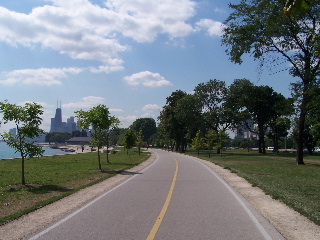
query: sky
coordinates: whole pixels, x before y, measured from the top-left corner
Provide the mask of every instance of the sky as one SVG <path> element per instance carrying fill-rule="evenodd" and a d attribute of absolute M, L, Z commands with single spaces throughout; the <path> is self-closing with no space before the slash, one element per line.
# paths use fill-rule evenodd
<path fill-rule="evenodd" d="M 0 0 L 0 101 L 8 100 L 12 104 L 23 105 L 27 102 L 36 102 L 42 105 L 44 110 L 42 128 L 46 131 L 50 131 L 50 120 L 54 117 L 56 108 L 61 104 L 63 120 L 75 115 L 75 111 L 82 109 L 87 110 L 100 104 L 106 105 L 113 116 L 119 118 L 122 127 L 129 127 L 136 118 L 152 117 L 156 120 L 162 108 L 166 103 L 166 99 L 173 91 L 180 90 L 191 93 L 198 84 L 207 82 L 211 79 L 224 80 L 228 86 L 236 79 L 247 78 L 257 85 L 268 85 L 286 97 L 290 96 L 290 82 L 296 81 L 284 70 L 286 66 L 273 66 L 266 68 L 261 68 L 259 63 L 250 56 L 244 56 L 244 62 L 240 65 L 231 62 L 225 52 L 226 47 L 220 43 L 225 21 L 232 11 L 228 6 L 229 2 L 237 4 L 240 0 L 101 0 Z M 7 130 L 15 126 L 11 124 L 2 125 L 0 131 Z"/>

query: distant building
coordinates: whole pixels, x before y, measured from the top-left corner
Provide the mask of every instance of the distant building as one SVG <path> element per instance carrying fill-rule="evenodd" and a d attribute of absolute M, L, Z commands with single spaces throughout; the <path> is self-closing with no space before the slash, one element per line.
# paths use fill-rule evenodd
<path fill-rule="evenodd" d="M 60 105 L 60 109 L 58 106 L 56 110 L 55 117 L 53 118 L 51 118 L 51 124 L 50 133 L 55 132 L 66 132 L 71 133 L 74 131 L 78 130 L 77 124 L 75 123 L 74 118 L 73 116 L 67 119 L 67 122 L 63 122 L 62 119 L 62 115 L 61 102 Z"/>
<path fill-rule="evenodd" d="M 11 128 L 13 129 L 9 129 L 9 133 L 13 135 L 16 135 L 17 133 L 17 129 L 15 128 Z"/>
<path fill-rule="evenodd" d="M 236 132 L 235 137 L 245 138 L 248 139 L 253 138 L 257 138 L 257 134 L 253 133 L 252 131 L 256 130 L 255 129 L 253 120 L 247 120 L 238 126 Z"/>
<path fill-rule="evenodd" d="M 67 121 L 66 126 L 68 131 L 66 131 L 72 133 L 74 131 L 78 130 L 77 124 L 74 120 L 74 118 L 72 115 L 71 117 L 67 119 Z"/>

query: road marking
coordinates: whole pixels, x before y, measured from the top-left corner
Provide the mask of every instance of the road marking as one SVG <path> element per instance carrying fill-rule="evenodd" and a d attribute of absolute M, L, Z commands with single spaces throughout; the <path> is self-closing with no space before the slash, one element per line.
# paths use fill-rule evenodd
<path fill-rule="evenodd" d="M 153 240 L 155 237 L 158 231 L 166 213 L 170 203 L 176 183 L 179 166 L 179 164 L 176 158 L 172 157 L 176 162 L 176 168 L 175 172 L 170 189 L 163 207 L 155 223 L 148 236 L 146 240 Z"/>

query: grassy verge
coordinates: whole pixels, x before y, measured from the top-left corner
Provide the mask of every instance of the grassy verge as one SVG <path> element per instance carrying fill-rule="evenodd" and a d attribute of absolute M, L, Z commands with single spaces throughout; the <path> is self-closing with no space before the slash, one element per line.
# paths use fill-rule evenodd
<path fill-rule="evenodd" d="M 62 198 L 82 189 L 102 181 L 123 171 L 139 164 L 149 157 L 150 153 L 146 152 L 142 152 L 140 156 L 136 151 L 130 149 L 130 157 L 126 155 L 126 151 L 119 151 L 118 153 L 108 156 L 112 164 L 107 164 L 105 153 L 101 154 L 102 171 L 98 170 L 98 161 L 96 152 L 90 153 L 63 155 L 52 156 L 30 159 L 26 160 L 26 186 L 21 185 L 21 159 L 4 160 L 0 160 L 0 225 L 8 221 L 12 220 Z"/>
<path fill-rule="evenodd" d="M 308 155 L 305 156 L 305 166 L 299 166 L 295 165 L 295 154 L 287 152 L 279 153 L 275 153 L 269 152 L 265 155 L 260 154 L 255 151 L 248 152 L 244 150 L 229 150 L 220 155 L 210 154 L 206 151 L 201 151 L 199 157 L 212 162 L 225 168 L 235 173 L 244 178 L 254 186 L 257 186 L 267 194 L 271 195 L 274 199 L 278 199 L 302 214 L 318 225 L 320 225 L 320 154 Z M 186 153 L 197 157 L 197 152 L 190 151 Z"/>

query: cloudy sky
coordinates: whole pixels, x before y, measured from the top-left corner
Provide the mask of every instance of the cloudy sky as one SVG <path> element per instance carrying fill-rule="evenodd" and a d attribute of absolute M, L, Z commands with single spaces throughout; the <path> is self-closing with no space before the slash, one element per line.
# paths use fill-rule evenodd
<path fill-rule="evenodd" d="M 290 96 L 289 83 L 294 81 L 286 71 L 281 71 L 285 66 L 261 69 L 258 62 L 247 56 L 241 66 L 233 64 L 225 53 L 225 46 L 221 46 L 221 36 L 223 29 L 223 23 L 230 13 L 228 2 L 239 3 L 240 0 L 224 1 L 218 0 L 70 0 L 0 0 L 0 101 L 7 99 L 10 103 L 23 104 L 28 101 L 40 103 L 44 107 L 43 124 L 42 129 L 50 131 L 50 118 L 54 117 L 57 101 L 62 103 L 63 121 L 74 115 L 74 111 L 81 109 L 86 110 L 99 104 L 105 104 L 110 110 L 112 114 L 120 119 L 123 127 L 128 127 L 135 119 L 143 117 L 152 117 L 156 119 L 168 96 L 174 91 L 180 89 L 187 92 L 192 92 L 196 85 L 214 79 L 222 80 L 229 84 L 239 78 L 247 78 L 257 85 L 269 85 L 286 96 Z M 2 126 L 2 131 L 13 126 Z"/>

